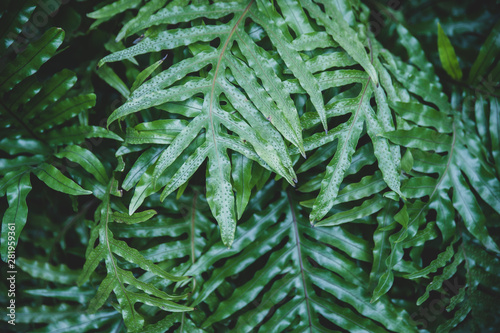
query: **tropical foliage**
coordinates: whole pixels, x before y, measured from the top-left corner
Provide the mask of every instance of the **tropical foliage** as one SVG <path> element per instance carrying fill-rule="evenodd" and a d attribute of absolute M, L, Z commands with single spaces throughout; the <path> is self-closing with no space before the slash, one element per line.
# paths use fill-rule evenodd
<path fill-rule="evenodd" d="M 116 0 L 93 4 L 86 0 L 68 4 L 9 0 L 0 6 L 0 127 L 0 191 L 3 216 L 0 249 L 5 271 L 16 271 L 15 310 L 3 313 L 9 330 L 37 332 L 413 332 L 484 331 L 498 326 L 500 267 L 500 93 L 500 29 L 498 5 L 476 6 L 471 1 L 448 17 L 439 3 L 428 7 L 421 0 L 401 7 L 400 2 L 303 0 L 206 1 L 202 0 Z M 11 284 L 3 285 L 1 300 L 12 304 Z M 478 35 L 461 39 L 464 30 Z M 407 15 L 420 9 L 420 16 Z"/>

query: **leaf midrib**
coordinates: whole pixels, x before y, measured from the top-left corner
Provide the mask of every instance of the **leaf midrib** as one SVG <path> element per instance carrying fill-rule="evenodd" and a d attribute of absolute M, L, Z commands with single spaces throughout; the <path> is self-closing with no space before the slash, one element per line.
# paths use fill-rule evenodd
<path fill-rule="evenodd" d="M 209 110 L 209 114 L 212 137 L 214 143 L 214 147 L 213 151 L 217 159 L 217 165 L 221 165 L 219 153 L 217 147 L 217 143 L 213 115 L 213 114 L 215 87 L 217 80 L 218 74 L 222 60 L 226 51 L 227 47 L 233 36 L 238 26 L 245 16 L 253 4 L 254 0 L 251 0 L 250 2 L 240 16 L 228 35 L 224 44 L 221 50 L 217 63 L 213 77 L 210 94 Z M 221 166 L 218 169 L 220 179 L 224 179 Z"/>

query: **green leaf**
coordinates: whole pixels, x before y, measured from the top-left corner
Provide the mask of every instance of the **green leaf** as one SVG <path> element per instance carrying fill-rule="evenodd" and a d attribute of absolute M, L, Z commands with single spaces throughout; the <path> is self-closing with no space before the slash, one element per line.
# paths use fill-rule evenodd
<path fill-rule="evenodd" d="M 125 178 L 122 184 L 123 189 L 127 191 L 137 184 L 150 165 L 153 165 L 162 152 L 161 148 L 152 147 L 147 150 L 141 154 L 134 164 Z"/>
<path fill-rule="evenodd" d="M 96 19 L 107 19 L 120 13 L 128 9 L 134 8 L 138 6 L 141 2 L 141 0 L 119 0 L 103 7 L 93 12 L 87 14 L 88 17 Z"/>
<path fill-rule="evenodd" d="M 438 21 L 438 47 L 439 55 L 441 62 L 444 69 L 453 79 L 457 80 L 461 80 L 462 76 L 462 72 L 458 62 L 458 59 L 455 53 L 455 51 L 450 41 L 446 35 Z"/>
<path fill-rule="evenodd" d="M 84 148 L 77 146 L 73 145 L 66 147 L 60 152 L 55 155 L 60 158 L 66 158 L 71 161 L 77 163 L 88 172 L 94 176 L 99 182 L 103 184 L 108 184 L 109 178 L 106 172 L 105 168 L 99 159 L 90 151 Z"/>
<path fill-rule="evenodd" d="M 90 330 L 95 330 L 103 327 L 111 321 L 117 320 L 116 311 L 102 311 L 96 314 L 83 314 L 80 309 L 74 316 L 69 316 L 65 318 L 55 321 L 44 327 L 35 331 L 39 333 L 46 332 L 70 333 L 77 329 L 82 332 Z M 53 313 L 49 313 L 52 315 L 57 314 L 56 309 Z M 58 318 L 54 316 L 53 318 Z"/>
<path fill-rule="evenodd" d="M 139 74 L 133 84 L 131 90 L 132 92 L 136 90 L 156 69 L 161 65 L 166 58 L 167 57 L 164 57 L 151 65 L 139 73 Z"/>
<path fill-rule="evenodd" d="M 18 258 L 16 262 L 17 266 L 29 274 L 33 277 L 57 283 L 73 285 L 76 281 L 78 277 L 81 272 L 78 270 L 74 270 L 70 269 L 65 265 L 54 266 L 46 262 L 45 263 L 37 260 L 33 260 L 24 258 Z"/>
<path fill-rule="evenodd" d="M 384 295 L 389 291 L 393 284 L 394 280 L 394 275 L 391 269 L 387 270 L 380 276 L 378 284 L 376 288 L 374 289 L 373 294 L 371 301 L 371 303 L 373 303 L 377 301 Z"/>
<path fill-rule="evenodd" d="M 105 254 L 105 249 L 104 245 L 100 244 L 92 249 L 86 256 L 86 260 L 82 272 L 79 277 L 77 283 L 78 287 L 82 285 L 89 279 L 91 275 L 97 267 L 100 261 L 104 258 Z"/>
<path fill-rule="evenodd" d="M 138 212 L 131 215 L 128 215 L 128 213 L 123 213 L 115 212 L 112 214 L 112 218 L 115 222 L 129 224 L 134 224 L 144 222 L 150 219 L 155 215 L 158 213 L 154 210 L 146 210 L 148 211 Z"/>
<path fill-rule="evenodd" d="M 477 80 L 482 80 L 485 75 L 488 68 L 495 60 L 500 52 L 500 41 L 498 37 L 500 33 L 500 24 L 498 21 L 492 29 L 486 40 L 482 46 L 476 59 L 471 69 L 469 76 L 468 82 L 472 84 L 476 83 Z"/>
<path fill-rule="evenodd" d="M 410 173 L 413 167 L 414 159 L 410 149 L 407 149 L 404 154 L 401 161 L 401 169 L 407 173 Z"/>
<path fill-rule="evenodd" d="M 151 18 L 151 14 L 160 8 L 164 6 L 167 0 L 153 0 L 146 3 L 140 7 L 138 15 L 129 21 L 125 23 L 121 30 L 116 38 L 117 43 L 124 38 L 123 37 L 129 36 L 134 33 L 141 29 L 140 26 L 138 29 L 134 29 L 136 25 L 140 25 L 143 21 Z M 175 5 L 175 1 L 168 4 L 171 5 Z"/>
<path fill-rule="evenodd" d="M 378 75 L 369 58 L 362 44 L 358 38 L 356 32 L 351 28 L 350 28 L 342 15 L 336 6 L 330 7 L 334 19 L 330 19 L 326 14 L 321 11 L 319 7 L 309 0 L 300 0 L 301 4 L 318 23 L 324 26 L 328 34 L 332 36 L 334 40 L 338 42 L 340 46 L 344 48 L 348 54 L 362 66 L 366 71 L 375 85 L 378 85 Z"/>
<path fill-rule="evenodd" d="M 486 223 L 486 219 L 477 201 L 471 192 L 469 191 L 464 179 L 459 170 L 451 169 L 451 173 L 450 177 L 454 187 L 453 198 L 453 204 L 463 218 L 464 223 L 471 234 L 483 243 L 484 246 L 489 249 L 496 252 L 500 252 L 500 248 L 498 246 L 488 233 L 485 223 Z"/>
<path fill-rule="evenodd" d="M 0 21 L 0 36 L 4 36 L 3 37 L 0 43 L 0 54 L 3 54 L 12 44 L 15 47 L 16 38 L 22 31 L 23 26 L 29 19 L 36 7 L 32 1 L 17 1 L 4 4 L 6 8 L 1 8 L 5 10 Z"/>
<path fill-rule="evenodd" d="M 416 128 L 408 130 L 399 130 L 383 133 L 381 135 L 396 144 L 403 145 L 410 148 L 418 148 L 427 151 L 444 152 L 450 150 L 452 142 L 452 137 L 429 129 L 416 127 Z"/>
<path fill-rule="evenodd" d="M 209 157 L 207 169 L 207 200 L 211 208 L 213 216 L 215 216 L 220 226 L 221 237 L 224 244 L 228 247 L 232 245 L 236 228 L 236 215 L 234 209 L 234 196 L 231 188 L 231 184 L 229 180 L 231 168 L 230 161 L 225 151 L 215 148 L 213 152 Z"/>
<path fill-rule="evenodd" d="M 305 65 L 300 56 L 294 49 L 289 46 L 287 36 L 279 29 L 273 29 L 272 26 L 276 24 L 274 19 L 279 19 L 278 16 L 271 17 L 263 15 L 252 14 L 252 18 L 265 29 L 269 37 L 277 49 L 283 60 L 298 79 L 301 85 L 310 96 L 312 103 L 316 109 L 324 129 L 326 131 L 328 130 L 326 120 L 325 108 L 323 99 L 320 93 L 319 85 L 316 79 Z M 263 5 L 266 2 L 258 1 L 259 5 Z"/>
<path fill-rule="evenodd" d="M 51 28 L 38 40 L 32 43 L 13 61 L 8 63 L 4 70 L 0 74 L 0 93 L 3 93 L 20 82 L 27 77 L 34 74 L 48 59 L 53 56 L 58 47 L 62 44 L 64 37 L 64 30 L 56 28 Z"/>
<path fill-rule="evenodd" d="M 89 302 L 95 290 L 89 289 L 84 289 L 74 286 L 69 287 L 55 288 L 28 289 L 24 291 L 26 294 L 35 296 L 52 298 L 56 299 L 63 300 L 78 302 L 81 304 L 85 304 Z"/>
<path fill-rule="evenodd" d="M 178 5 L 176 7 L 174 2 L 152 14 L 156 10 L 164 6 L 161 5 L 167 1 L 152 1 L 141 8 L 141 10 L 136 18 L 128 22 L 123 28 L 118 35 L 117 40 L 121 40 L 125 36 L 129 36 L 141 30 L 154 26 L 164 24 L 176 24 L 180 22 L 188 22 L 197 18 L 204 17 L 212 19 L 216 19 L 234 13 L 242 12 L 247 5 L 243 2 L 234 2 L 230 3 L 220 2 L 216 2 L 210 5 L 196 5 L 194 4 L 186 6 Z M 141 13 L 143 7 L 149 7 Z"/>
<path fill-rule="evenodd" d="M 432 281 L 428 284 L 425 292 L 417 301 L 417 305 L 420 305 L 428 299 L 430 295 L 429 296 L 430 291 L 437 290 L 442 286 L 443 282 L 451 278 L 455 274 L 458 267 L 464 260 L 463 252 L 459 251 L 454 257 L 452 262 L 447 266 L 443 270 L 442 274 L 435 276 Z"/>
<path fill-rule="evenodd" d="M 396 102 L 391 102 L 391 108 L 404 119 L 411 121 L 421 126 L 436 128 L 440 133 L 452 133 L 452 121 L 446 113 L 440 112 L 429 106 L 423 104 L 412 102 L 407 103 L 395 101 Z"/>
<path fill-rule="evenodd" d="M 235 77 L 238 82 L 245 90 L 251 99 L 262 112 L 265 117 L 275 126 L 286 139 L 294 144 L 304 154 L 301 130 L 297 111 L 290 97 L 286 92 L 284 84 L 274 71 L 269 54 L 268 54 L 254 43 L 247 34 L 242 32 L 239 36 L 241 40 L 240 43 L 251 67 L 255 70 L 255 74 L 263 81 L 265 91 L 260 85 L 254 74 L 244 63 L 236 58 L 232 60 L 229 64 Z"/>
<path fill-rule="evenodd" d="M 65 69 L 62 70 L 43 83 L 42 89 L 28 102 L 24 109 L 29 110 L 23 117 L 23 120 L 26 121 L 36 116 L 40 116 L 42 112 L 46 110 L 50 105 L 56 102 L 64 96 L 75 84 L 77 80 L 75 73 Z"/>
<path fill-rule="evenodd" d="M 50 151 L 46 145 L 39 141 L 34 139 L 28 139 L 20 138 L 16 139 L 10 138 L 5 138 L 0 141 L 0 149 L 6 152 L 11 155 L 22 153 L 28 153 L 37 154 L 39 153 L 46 154 Z"/>
<path fill-rule="evenodd" d="M 15 253 L 13 257 L 9 257 L 9 253 L 14 253 L 19 240 L 19 236 L 26 223 L 26 221 L 28 214 L 28 207 L 26 201 L 27 196 L 31 190 L 30 173 L 25 170 L 22 174 L 15 178 L 15 181 L 10 184 L 7 188 L 7 199 L 9 206 L 3 215 L 2 224 L 2 239 L 0 248 L 2 260 L 6 263 L 8 259 L 15 259 Z"/>
<path fill-rule="evenodd" d="M 369 326 L 372 331 L 380 331 L 375 322 L 391 330 L 412 329 L 405 321 L 391 321 L 390 313 L 397 316 L 408 317 L 406 313 L 389 304 L 384 297 L 380 302 L 383 306 L 370 304 L 368 290 L 359 282 L 368 280 L 368 276 L 349 258 L 342 253 L 362 253 L 355 249 L 357 242 L 340 227 L 326 228 L 311 228 L 301 212 L 294 210 L 294 204 L 289 195 L 283 193 L 282 197 L 244 222 L 238 230 L 231 250 L 221 252 L 222 247 L 212 248 L 200 258 L 191 270 L 195 272 L 211 271 L 211 278 L 206 282 L 195 303 L 208 302 L 210 296 L 215 292 L 222 292 L 222 302 L 217 302 L 215 312 L 203 322 L 202 327 L 211 327 L 225 320 L 235 313 L 239 313 L 236 330 L 250 331 L 258 327 L 267 331 L 293 329 L 298 327 L 291 322 L 298 316 L 301 330 L 309 330 L 308 322 L 314 328 L 326 330 L 331 321 L 346 330 Z M 223 280 L 237 273 L 245 275 L 244 283 L 233 292 L 223 295 Z M 254 260 L 266 254 L 267 259 L 258 271 L 248 275 L 252 270 Z M 353 305 L 348 311 L 332 302 L 321 302 L 324 297 Z M 256 306 L 249 311 L 243 311 L 244 307 L 256 301 Z M 214 268 L 213 263 L 224 262 L 224 267 Z M 287 212 L 284 220 L 276 219 L 280 214 Z M 277 311 L 273 309 L 273 304 L 280 304 Z M 317 321 L 318 316 L 324 316 L 324 321 Z M 258 219 L 259 223 L 250 223 Z M 341 320 L 346 317 L 350 320 Z"/>
<path fill-rule="evenodd" d="M 386 205 L 386 201 L 381 196 L 377 195 L 374 198 L 364 201 L 362 205 L 347 211 L 338 213 L 333 215 L 314 224 L 314 226 L 333 226 L 338 225 L 349 222 L 355 223 L 362 218 L 371 216 L 379 211 Z"/>
<path fill-rule="evenodd" d="M 432 273 L 434 273 L 440 268 L 444 267 L 448 261 L 452 258 L 455 253 L 453 246 L 455 244 L 452 244 L 447 247 L 445 251 L 439 254 L 437 258 L 432 261 L 428 266 L 417 272 L 407 275 L 406 278 L 413 279 L 424 277 Z"/>
<path fill-rule="evenodd" d="M 48 110 L 47 110 L 38 118 L 33 122 L 34 130 L 37 131 L 49 129 L 70 119 L 84 111 L 94 106 L 96 102 L 96 94 L 83 94 L 78 96 L 69 98 L 59 101 Z"/>
<path fill-rule="evenodd" d="M 51 165 L 46 163 L 43 163 L 33 170 L 34 174 L 49 187 L 55 190 L 72 195 L 85 195 L 92 194 L 92 192 L 82 188 L 72 180 L 63 175 L 58 169 Z"/>
<path fill-rule="evenodd" d="M 400 224 L 403 228 L 407 228 L 408 226 L 409 218 L 406 205 L 403 205 L 403 206 L 399 212 L 394 216 L 394 220 Z"/>
<path fill-rule="evenodd" d="M 130 247 L 123 241 L 115 240 L 110 240 L 113 252 L 144 269 L 153 273 L 165 279 L 176 282 L 181 281 L 188 279 L 188 277 L 181 277 L 175 276 L 165 271 L 159 267 L 149 260 L 147 260 L 141 255 L 139 251 L 135 249 Z"/>
<path fill-rule="evenodd" d="M 120 93 L 124 98 L 128 98 L 130 94 L 130 90 L 118 75 L 111 68 L 107 66 L 102 66 L 104 67 L 99 67 L 97 71 L 96 72 L 98 76 L 102 79 L 108 84 Z"/>
<path fill-rule="evenodd" d="M 68 126 L 60 129 L 54 129 L 48 132 L 45 138 L 48 143 L 55 145 L 59 145 L 74 144 L 82 142 L 86 139 L 99 138 L 106 138 L 115 140 L 120 141 L 124 141 L 121 137 L 109 130 L 105 128 L 97 126 Z M 93 142 L 100 142 L 99 140 L 95 140 Z"/>
<path fill-rule="evenodd" d="M 345 173 L 349 166 L 362 130 L 363 124 L 359 115 L 361 107 L 366 107 L 366 103 L 361 99 L 360 103 L 363 103 L 363 106 L 359 105 L 356 112 L 344 126 L 338 126 L 342 128 L 333 130 L 328 135 L 336 138 L 340 134 L 344 134 L 340 131 L 345 131 L 347 135 L 339 138 L 338 148 L 333 158 L 329 163 L 327 167 L 325 177 L 322 182 L 320 193 L 315 202 L 310 217 L 312 223 L 324 217 L 333 205 L 332 200 L 337 196 L 340 184 L 343 178 Z"/>
<path fill-rule="evenodd" d="M 250 199 L 250 195 L 252 190 L 251 182 L 252 178 L 252 161 L 239 154 L 233 154 L 231 159 L 232 163 L 232 172 L 233 186 L 235 190 L 236 194 L 236 208 L 238 216 L 237 219 L 239 220 L 243 214 L 248 203 Z"/>

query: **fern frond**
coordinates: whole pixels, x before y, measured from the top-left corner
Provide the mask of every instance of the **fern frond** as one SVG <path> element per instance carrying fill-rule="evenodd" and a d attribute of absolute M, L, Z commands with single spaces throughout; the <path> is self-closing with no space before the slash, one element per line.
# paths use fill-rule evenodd
<path fill-rule="evenodd" d="M 109 124 L 130 114 L 153 107 L 169 111 L 164 105 L 168 103 L 194 100 L 197 94 L 204 94 L 202 110 L 171 142 L 155 163 L 155 170 L 142 177 L 131 204 L 131 214 L 144 198 L 164 187 L 163 198 L 183 184 L 191 177 L 204 160 L 208 157 L 208 198 L 214 213 L 221 226 L 223 242 L 229 246 L 236 222 L 234 210 L 234 198 L 231 192 L 229 157 L 225 151 L 231 149 L 275 172 L 293 185 L 297 180 L 281 136 L 295 146 L 293 151 L 304 154 L 305 150 L 312 150 L 334 140 L 339 140 L 338 149 L 327 170 L 320 193 L 311 216 L 311 223 L 322 219 L 332 207 L 330 198 L 335 198 L 362 132 L 363 124 L 366 123 L 384 179 L 392 190 L 399 194 L 399 151 L 390 145 L 386 139 L 379 137 L 380 132 L 394 129 L 384 90 L 378 84 L 378 77 L 368 55 L 357 36 L 354 43 L 348 43 L 344 34 L 355 37 L 355 32 L 344 23 L 331 27 L 331 22 L 318 6 L 312 3 L 302 4 L 305 11 L 298 9 L 298 3 L 285 1 L 280 4 L 301 17 L 301 21 L 285 21 L 269 3 L 259 0 L 256 7 L 252 2 L 246 4 L 226 3 L 159 10 L 149 22 L 134 23 L 134 28 L 126 33 L 148 28 L 152 31 L 156 25 L 177 24 L 198 18 L 219 19 L 234 12 L 234 17 L 228 24 L 199 26 L 174 29 L 148 35 L 136 45 L 105 57 L 100 64 L 128 59 L 137 55 L 189 45 L 193 56 L 176 63 L 136 89 L 125 104 L 116 110 L 108 120 Z M 320 123 L 327 130 L 327 118 L 347 113 L 339 111 L 345 101 L 340 98 L 325 107 L 321 92 L 330 88 L 348 85 L 357 82 L 361 87 L 357 99 L 349 101 L 352 118 L 340 127 L 332 129 L 328 134 L 316 134 L 302 143 L 302 127 L 308 129 Z M 332 36 L 349 55 L 343 52 L 319 56 L 304 63 L 300 51 L 286 28 L 288 23 L 292 29 L 304 29 L 322 45 L 335 46 Z M 286 67 L 284 72 L 273 58 L 272 54 L 251 37 L 242 22 L 249 19 L 265 33 Z M 309 125 L 299 124 L 297 111 L 290 97 L 303 92 L 309 96 L 316 112 L 307 115 Z M 207 142 L 196 144 L 194 151 L 182 165 L 178 172 L 163 181 L 159 179 L 192 143 L 203 129 Z M 312 34 L 314 30 L 307 20 L 306 12 L 327 29 L 327 34 Z M 370 74 L 357 70 L 327 71 L 334 66 L 353 66 L 358 61 Z M 161 143 L 161 139 L 142 140 L 139 133 L 130 131 L 130 143 Z M 207 45 L 197 50 L 194 45 L 220 38 L 220 43 L 217 49 Z M 187 74 L 204 68 L 211 65 L 207 76 L 196 78 Z M 226 128 L 246 143 L 243 147 L 234 137 L 225 135 Z M 379 105 L 377 113 L 369 105 L 373 95 Z M 297 80 L 284 80 L 282 74 L 288 70 Z"/>
<path fill-rule="evenodd" d="M 230 325 L 237 331 L 283 331 L 294 328 L 306 331 L 327 331 L 340 328 L 352 331 L 361 329 L 379 331 L 384 327 L 389 330 L 414 330 L 405 319 L 408 315 L 385 299 L 376 304 L 370 303 L 370 292 L 367 285 L 368 275 L 356 265 L 356 260 L 371 261 L 371 254 L 367 243 L 339 226 L 332 228 L 311 228 L 303 217 L 303 213 L 294 209 L 295 205 L 289 194 L 282 193 L 282 197 L 261 211 L 255 211 L 253 216 L 239 227 L 231 250 L 225 252 L 221 245 L 212 246 L 187 272 L 199 274 L 209 273 L 210 278 L 204 282 L 193 296 L 195 306 L 210 309 L 210 315 L 200 326 L 206 328 Z M 237 290 L 224 290 L 235 282 L 236 274 L 239 285 Z M 253 207 L 259 207 L 258 201 L 266 202 L 267 198 L 263 197 L 253 202 Z M 267 262 L 257 266 L 257 259 L 263 257 L 267 258 Z M 217 295 L 215 303 L 211 297 Z"/>
<path fill-rule="evenodd" d="M 27 211 L 26 197 L 30 188 L 30 173 L 34 174 L 47 185 L 55 190 L 72 195 L 87 195 L 93 192 L 84 189 L 65 175 L 53 165 L 59 163 L 56 158 L 63 158 L 69 155 L 57 154 L 57 147 L 70 143 L 81 143 L 85 138 L 104 137 L 122 140 L 118 136 L 104 129 L 92 126 L 79 126 L 75 132 L 70 128 L 59 128 L 61 124 L 69 121 L 94 106 L 96 99 L 95 94 L 86 94 L 76 95 L 72 90 L 77 80 L 76 75 L 71 71 L 64 69 L 41 83 L 36 74 L 42 66 L 54 56 L 64 40 L 64 30 L 56 28 L 48 29 L 39 39 L 31 43 L 13 59 L 13 53 L 20 52 L 13 40 L 21 31 L 21 27 L 35 7 L 29 2 L 10 3 L 9 11 L 3 14 L 0 20 L 2 62 L 7 64 L 0 69 L 0 124 L 2 134 L 0 138 L 0 149 L 8 153 L 7 158 L 0 159 L 0 173 L 3 177 L 0 181 L 1 194 L 7 193 L 9 208 L 3 216 L 1 254 L 3 260 L 7 259 L 7 237 L 9 223 L 15 223 L 16 233 L 13 242 L 17 244 L 22 230 L 26 223 Z M 85 158 L 72 158 L 77 163 L 83 163 L 86 170 L 94 172 L 89 163 L 97 165 L 102 175 L 103 167 L 94 155 L 82 148 L 74 146 L 72 149 L 84 154 Z"/>
<path fill-rule="evenodd" d="M 477 95 L 477 125 L 473 126 L 464 115 L 457 112 L 450 112 L 451 105 L 446 105 L 439 96 L 443 95 L 438 86 L 433 87 L 429 87 L 428 99 L 444 113 L 430 106 L 418 106 L 414 103 L 393 103 L 392 107 L 404 121 L 404 128 L 381 134 L 392 142 L 407 148 L 406 152 L 412 159 L 411 166 L 406 170 L 408 178 L 403 182 L 402 192 L 409 199 L 408 203 L 409 220 L 407 228 L 393 234 L 387 238 L 391 245 L 385 264 L 386 270 L 380 277 L 374 297 L 382 295 L 389 290 L 394 278 L 393 270 L 408 273 L 402 277 L 413 279 L 424 278 L 442 268 L 442 273 L 434 275 L 431 283 L 427 285 L 425 292 L 417 301 L 417 306 L 426 301 L 434 290 L 441 290 L 444 282 L 463 274 L 458 270 L 465 262 L 467 286 L 459 291 L 453 291 L 451 304 L 447 311 L 451 311 L 460 304 L 452 319 L 438 327 L 438 331 L 448 331 L 463 321 L 474 306 L 470 300 L 479 294 L 474 290 L 478 283 L 471 272 L 474 262 L 468 259 L 466 246 L 462 244 L 457 250 L 456 242 L 460 239 L 465 243 L 470 236 L 458 233 L 461 225 L 456 223 L 461 220 L 466 230 L 488 250 L 498 253 L 499 249 L 494 235 L 487 228 L 493 226 L 488 220 L 485 211 L 492 211 L 492 217 L 500 214 L 499 200 L 500 184 L 493 163 L 494 159 L 485 146 L 489 144 L 488 131 L 494 130 L 495 122 L 492 129 L 488 129 L 484 121 L 485 96 Z M 413 272 L 400 269 L 412 262 L 402 259 L 405 245 L 414 242 L 435 221 L 446 248 L 441 248 L 438 256 L 426 266 Z M 414 70 L 407 70 L 405 76 L 407 84 L 402 78 L 397 79 L 411 91 L 416 91 L 409 80 L 414 74 Z M 495 116 L 495 104 L 489 106 Z M 403 73 L 394 71 L 396 77 Z M 468 111 L 465 104 L 462 113 Z M 422 264 L 414 259 L 413 263 Z M 471 298 L 466 300 L 464 294 Z M 498 261 L 492 258 L 492 263 Z"/>
<path fill-rule="evenodd" d="M 118 309 L 121 313 L 129 331 L 134 332 L 141 331 L 145 323 L 143 316 L 136 311 L 135 306 L 138 302 L 173 312 L 191 311 L 192 308 L 172 302 L 173 299 L 180 299 L 185 296 L 171 296 L 149 283 L 144 282 L 134 276 L 131 271 L 121 268 L 116 256 L 120 257 L 142 269 L 164 279 L 172 281 L 182 281 L 188 277 L 178 277 L 168 273 L 146 258 L 137 250 L 129 246 L 126 242 L 115 239 L 109 225 L 114 221 L 121 221 L 123 213 L 113 212 L 111 208 L 111 195 L 116 187 L 116 181 L 112 178 L 109 183 L 108 188 L 97 214 L 94 228 L 91 232 L 93 241 L 89 245 L 86 256 L 87 260 L 77 284 L 82 285 L 88 280 L 100 261 L 105 260 L 107 275 L 100 285 L 97 293 L 91 301 L 88 310 L 93 313 L 103 306 L 112 291 L 117 298 L 119 304 Z M 144 221 L 152 216 L 151 212 L 144 212 L 126 220 Z M 98 245 L 93 247 L 96 239 L 100 240 Z M 130 289 L 134 287 L 137 291 Z"/>

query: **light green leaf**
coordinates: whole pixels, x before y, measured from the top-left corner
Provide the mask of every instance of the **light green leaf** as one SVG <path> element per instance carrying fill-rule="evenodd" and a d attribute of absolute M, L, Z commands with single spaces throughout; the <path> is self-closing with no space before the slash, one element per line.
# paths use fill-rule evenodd
<path fill-rule="evenodd" d="M 141 0 L 118 0 L 95 11 L 87 14 L 88 17 L 95 19 L 107 19 L 129 9 L 136 8 L 141 2 Z"/>
<path fill-rule="evenodd" d="M 157 68 L 161 65 L 166 58 L 167 57 L 164 57 L 151 65 L 139 73 L 139 74 L 133 84 L 131 90 L 132 92 L 136 90 Z"/>
<path fill-rule="evenodd" d="M 457 80 L 461 80 L 462 76 L 462 72 L 454 49 L 450 41 L 446 35 L 438 21 L 438 47 L 439 55 L 441 62 L 444 69 L 453 79 Z"/>
<path fill-rule="evenodd" d="M 290 47 L 287 38 L 280 29 L 273 28 L 276 17 L 269 17 L 265 15 L 252 14 L 252 18 L 265 29 L 269 37 L 277 49 L 283 60 L 298 79 L 303 89 L 309 94 L 312 103 L 315 107 L 318 114 L 323 125 L 324 130 L 327 131 L 327 127 L 325 110 L 323 98 L 320 93 L 319 84 L 310 71 L 308 70 L 297 51 Z M 258 2 L 263 5 L 261 1 Z"/>
<path fill-rule="evenodd" d="M 351 28 L 348 25 L 336 6 L 331 6 L 334 16 L 334 20 L 330 19 L 326 14 L 322 12 L 318 6 L 309 0 L 300 0 L 301 4 L 318 23 L 324 26 L 326 30 L 341 47 L 345 49 L 347 53 L 363 67 L 369 75 L 374 84 L 378 86 L 378 75 L 369 58 L 362 44 L 358 38 L 356 32 Z"/>
<path fill-rule="evenodd" d="M 145 210 L 147 211 L 138 212 L 131 215 L 127 214 L 129 213 L 125 213 L 113 212 L 112 217 L 112 218 L 115 222 L 129 224 L 134 224 L 144 222 L 150 219 L 155 215 L 158 213 L 154 210 Z"/>

